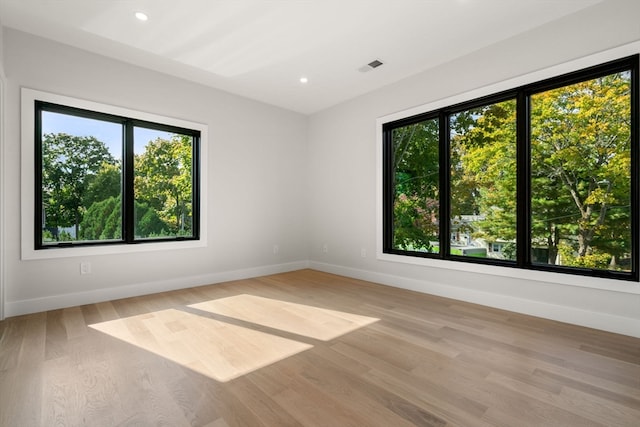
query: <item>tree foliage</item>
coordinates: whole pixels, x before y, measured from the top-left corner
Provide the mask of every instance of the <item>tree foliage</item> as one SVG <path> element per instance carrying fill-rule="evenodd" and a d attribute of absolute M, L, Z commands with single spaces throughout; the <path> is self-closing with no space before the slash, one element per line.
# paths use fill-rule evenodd
<path fill-rule="evenodd" d="M 47 241 L 56 240 L 101 240 L 122 239 L 122 168 L 120 160 L 115 160 L 104 143 L 92 136 L 74 136 L 63 133 L 43 135 L 42 196 L 46 218 L 44 224 L 43 239 Z M 146 145 L 143 153 L 135 156 L 134 163 L 135 170 L 134 185 L 135 196 L 134 207 L 135 236 L 140 238 L 186 235 L 192 234 L 192 140 L 190 136 L 174 135 L 168 139 L 157 138 Z M 66 230 L 75 227 L 73 235 Z"/>
<path fill-rule="evenodd" d="M 179 235 L 190 234 L 192 229 L 192 211 L 193 207 L 192 194 L 192 138 L 187 135 L 174 135 L 169 139 L 158 138 L 146 144 L 144 152 L 135 158 L 135 179 L 134 184 L 136 200 L 144 203 L 156 211 L 158 215 L 167 226 L 167 231 L 172 235 Z M 136 234 L 140 235 L 140 230 L 136 230 Z"/>
<path fill-rule="evenodd" d="M 80 237 L 83 240 L 117 240 L 122 239 L 122 221 L 121 196 L 114 197 L 112 196 L 101 201 L 95 202 L 88 208 L 80 227 L 81 232 Z M 140 236 L 149 237 L 155 237 L 167 235 L 166 225 L 157 214 L 155 210 L 144 203 L 136 201 L 135 208 L 137 231 Z"/>
<path fill-rule="evenodd" d="M 433 252 L 432 241 L 438 241 L 439 231 L 438 215 L 439 203 L 439 152 L 438 119 L 424 121 L 397 129 L 393 131 L 394 167 L 395 173 L 394 228 L 394 247 L 404 249 Z"/>
<path fill-rule="evenodd" d="M 478 215 L 485 218 L 474 225 L 474 229 L 468 230 L 477 238 L 482 238 L 489 242 L 500 240 L 514 240 L 516 236 L 516 104 L 513 99 L 460 113 L 452 116 L 451 123 L 452 134 L 451 139 L 451 202 L 452 220 L 463 215 Z"/>
<path fill-rule="evenodd" d="M 557 230 L 558 238 L 553 243 L 557 249 L 559 239 L 567 240 L 574 248 L 578 259 L 593 254 L 595 242 L 611 255 L 621 256 L 630 250 L 629 220 L 630 188 L 630 85 L 628 73 L 617 73 L 534 95 L 531 103 L 532 167 L 533 178 L 537 184 L 534 188 L 533 197 L 539 201 L 539 206 L 552 205 L 551 216 L 541 215 L 535 221 L 546 223 L 548 229 Z M 549 202 L 549 194 L 558 194 L 558 199 Z"/>
<path fill-rule="evenodd" d="M 616 267 L 616 260 L 628 258 L 631 251 L 630 220 L 631 147 L 630 140 L 630 73 L 617 73 L 536 94 L 530 100 L 530 197 L 532 250 L 537 262 L 608 269 Z M 452 229 L 465 226 L 462 217 L 474 215 L 482 219 L 466 225 L 471 236 L 490 242 L 506 241 L 504 257 L 515 260 L 517 171 L 516 101 L 510 100 L 456 113 L 449 116 L 450 139 L 449 174 Z M 393 129 L 395 179 L 394 224 L 394 245 L 398 248 L 418 247 L 429 251 L 431 240 L 437 240 L 439 200 L 438 181 L 438 136 L 437 119 Z"/>
<path fill-rule="evenodd" d="M 84 206 L 90 206 L 94 203 L 103 201 L 111 197 L 117 197 L 121 194 L 122 188 L 122 183 L 121 162 L 118 161 L 113 163 L 103 162 L 96 174 L 88 177 L 87 181 L 88 183 L 84 201 Z"/>
<path fill-rule="evenodd" d="M 122 239 L 122 221 L 121 196 L 114 197 L 112 196 L 103 200 L 92 203 L 86 212 L 80 227 L 81 232 L 79 236 L 80 240 L 101 240 Z"/>
<path fill-rule="evenodd" d="M 42 199 L 45 218 L 44 226 L 52 231 L 53 238 L 58 238 L 58 232 L 59 228 L 75 227 L 75 234 L 79 235 L 79 227 L 86 205 L 85 199 L 90 183 L 104 165 L 114 165 L 115 161 L 104 144 L 93 136 L 76 136 L 63 133 L 42 135 Z"/>

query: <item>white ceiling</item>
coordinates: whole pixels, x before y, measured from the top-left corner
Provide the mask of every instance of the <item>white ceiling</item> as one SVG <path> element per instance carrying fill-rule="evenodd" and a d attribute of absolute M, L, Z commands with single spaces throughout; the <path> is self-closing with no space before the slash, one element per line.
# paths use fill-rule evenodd
<path fill-rule="evenodd" d="M 313 113 L 526 31 L 598 3 L 603 0 L 0 0 L 0 21 L 2 25 L 38 35 L 104 55 L 208 85 L 213 87 L 306 114 Z M 385 64 L 374 70 L 363 72 L 358 70 L 376 58 Z M 145 23 L 133 17 L 136 11 L 144 11 L 150 17 Z M 301 75 L 308 77 L 308 84 L 299 83 Z"/>

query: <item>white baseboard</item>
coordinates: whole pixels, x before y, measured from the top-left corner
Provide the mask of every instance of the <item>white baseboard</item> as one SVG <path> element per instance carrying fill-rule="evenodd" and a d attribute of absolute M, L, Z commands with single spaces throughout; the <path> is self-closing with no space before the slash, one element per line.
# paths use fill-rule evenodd
<path fill-rule="evenodd" d="M 125 286 L 39 298 L 5 302 L 5 316 L 9 317 L 75 306 L 138 296 L 211 284 L 219 283 L 293 271 L 310 267 L 308 261 L 297 261 L 288 263 L 256 267 L 238 270 L 220 272 L 204 275 L 194 276 L 158 281 L 141 283 Z"/>
<path fill-rule="evenodd" d="M 309 268 L 325 272 L 400 288 L 497 308 L 515 312 L 567 323 L 640 338 L 640 320 L 626 317 L 580 309 L 573 307 L 553 304 L 498 294 L 473 290 L 422 280 L 408 278 L 325 263 L 310 261 Z"/>
<path fill-rule="evenodd" d="M 492 293 L 473 290 L 432 282 L 313 261 L 299 261 L 288 263 L 256 267 L 160 281 L 140 283 L 126 286 L 17 301 L 5 302 L 5 316 L 9 317 L 63 308 L 193 287 L 292 271 L 308 268 L 330 273 L 400 288 L 483 305 L 506 310 L 640 338 L 640 320 L 576 308 Z"/>

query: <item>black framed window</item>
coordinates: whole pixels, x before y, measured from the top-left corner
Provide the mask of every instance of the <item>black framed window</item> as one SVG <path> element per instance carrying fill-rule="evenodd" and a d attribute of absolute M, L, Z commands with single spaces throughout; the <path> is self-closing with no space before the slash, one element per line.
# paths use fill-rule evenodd
<path fill-rule="evenodd" d="M 420 117 L 413 119 L 402 125 L 389 129 L 386 135 L 389 140 L 386 148 L 391 152 L 386 157 L 392 162 L 393 178 L 388 181 L 393 187 L 385 193 L 390 199 L 386 204 L 393 207 L 392 223 L 389 228 L 393 233 L 388 242 L 393 250 L 398 250 L 429 253 L 439 253 L 440 217 L 440 175 L 439 118 L 435 117 Z"/>
<path fill-rule="evenodd" d="M 450 172 L 449 212 L 450 254 L 468 257 L 485 257 L 492 256 L 497 259 L 515 261 L 517 220 L 516 206 L 517 202 L 516 188 L 517 174 L 516 98 L 508 98 L 503 100 L 463 109 L 449 114 L 449 133 L 448 133 Z M 494 243 L 502 243 L 504 247 L 501 252 L 491 254 Z"/>
<path fill-rule="evenodd" d="M 134 243 L 199 239 L 199 155 L 200 131 L 150 122 L 41 101 L 35 101 L 35 249 L 41 249 L 88 245 Z"/>
<path fill-rule="evenodd" d="M 634 280 L 638 281 L 638 209 L 631 208 L 638 205 L 639 118 L 638 81 L 639 55 L 604 64 L 423 114 L 383 124 L 383 252 L 395 254 Z"/>

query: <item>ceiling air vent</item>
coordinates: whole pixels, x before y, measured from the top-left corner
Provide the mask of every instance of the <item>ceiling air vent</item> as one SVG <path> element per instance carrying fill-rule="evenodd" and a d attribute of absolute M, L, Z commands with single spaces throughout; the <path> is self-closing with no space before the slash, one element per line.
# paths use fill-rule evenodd
<path fill-rule="evenodd" d="M 359 71 L 362 72 L 367 72 L 372 70 L 384 64 L 383 63 L 383 62 L 377 59 L 376 59 L 364 66 L 359 68 Z"/>

